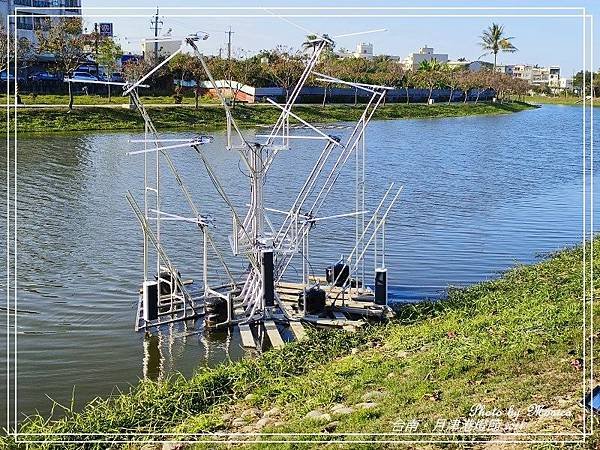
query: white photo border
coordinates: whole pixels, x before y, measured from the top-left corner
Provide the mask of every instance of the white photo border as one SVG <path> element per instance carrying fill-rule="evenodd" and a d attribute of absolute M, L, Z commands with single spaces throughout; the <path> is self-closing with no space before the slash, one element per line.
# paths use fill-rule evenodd
<path fill-rule="evenodd" d="M 51 444 L 70 443 L 205 443 L 373 443 L 407 444 L 428 443 L 584 443 L 593 432 L 594 420 L 583 403 L 583 399 L 593 385 L 594 302 L 593 245 L 590 245 L 589 266 L 589 290 L 588 295 L 586 245 L 588 241 L 587 230 L 588 217 L 586 175 L 589 170 L 589 243 L 593 243 L 593 141 L 594 93 L 591 89 L 590 105 L 586 103 L 586 70 L 591 71 L 589 85 L 593 87 L 593 15 L 587 13 L 585 7 L 488 7 L 426 6 L 404 7 L 385 6 L 371 7 L 257 7 L 228 7 L 209 6 L 205 7 L 166 7 L 162 10 L 252 11 L 252 14 L 161 14 L 166 17 L 203 17 L 258 18 L 275 17 L 267 11 L 286 11 L 279 16 L 290 18 L 343 17 L 362 18 L 366 16 L 383 18 L 402 17 L 426 18 L 437 17 L 529 17 L 566 17 L 581 18 L 583 22 L 583 95 L 582 110 L 583 114 L 582 211 L 583 274 L 582 285 L 583 317 L 583 382 L 582 390 L 583 427 L 581 433 L 364 433 L 127 433 L 19 433 L 17 421 L 11 433 L 11 399 L 13 403 L 12 419 L 18 418 L 17 397 L 17 181 L 17 163 L 18 143 L 17 120 L 17 77 L 15 77 L 12 102 L 9 76 L 6 83 L 7 151 L 6 171 L 7 175 L 7 239 L 6 246 L 7 260 L 7 305 L 6 312 L 7 334 L 7 432 L 14 437 L 16 443 L 47 443 Z M 6 17 L 8 74 L 11 68 L 10 21 L 14 18 L 14 55 L 17 55 L 17 30 L 16 18 L 25 16 L 18 11 L 75 9 L 92 11 L 139 10 L 154 10 L 154 7 L 89 7 L 85 8 L 47 7 L 23 7 L 15 6 L 15 13 Z M 113 436 L 118 439 L 127 436 L 163 437 L 168 436 L 192 436 L 200 438 L 188 441 L 179 439 L 175 440 L 134 439 L 130 440 L 22 440 L 19 436 Z M 492 11 L 577 11 L 581 14 L 525 14 L 503 13 L 468 14 L 464 13 L 450 14 L 416 14 L 380 13 L 384 11 L 422 11 L 467 11 L 471 10 Z M 343 437 L 406 436 L 408 439 L 384 440 L 327 439 L 319 440 L 262 440 L 258 436 L 300 436 Z M 572 436 L 580 439 L 531 440 L 519 439 L 474 439 L 469 436 Z M 40 17 L 115 17 L 146 17 L 147 14 L 83 14 L 79 15 L 59 14 L 41 14 Z M 309 14 L 304 11 L 363 11 L 363 14 Z M 11 397 L 11 346 L 10 331 L 12 325 L 13 331 L 13 362 L 14 384 Z M 456 440 L 431 439 L 414 439 L 415 436 L 464 437 Z M 13 158 L 13 183 L 11 186 L 11 133 L 14 133 Z M 244 439 L 213 439 L 217 437 L 256 436 L 256 440 Z M 586 312 L 586 299 L 589 294 L 590 303 L 589 319 Z M 13 193 L 12 210 L 12 237 L 11 232 L 11 192 Z M 589 21 L 589 47 L 586 45 L 588 38 L 586 26 Z M 14 283 L 12 287 L 13 297 L 11 309 L 11 278 Z M 376 14 L 365 14 L 364 11 L 381 11 Z M 287 11 L 302 11 L 302 14 L 291 14 Z M 11 237 L 13 256 L 11 273 Z M 589 136 L 587 121 L 589 107 Z M 588 319 L 590 333 L 586 334 Z M 11 108 L 14 115 L 11 125 Z M 14 67 L 16 72 L 17 62 L 15 57 Z M 585 164 L 589 157 L 589 169 Z M 587 144 L 589 138 L 589 155 Z M 587 377 L 589 370 L 589 385 Z"/>

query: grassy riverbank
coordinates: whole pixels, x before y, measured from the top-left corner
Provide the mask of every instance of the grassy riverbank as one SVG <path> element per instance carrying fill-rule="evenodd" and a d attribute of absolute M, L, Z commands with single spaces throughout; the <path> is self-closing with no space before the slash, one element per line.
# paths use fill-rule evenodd
<path fill-rule="evenodd" d="M 230 437 L 239 440 L 416 440 L 437 438 L 416 435 L 394 436 L 379 434 L 405 431 L 410 421 L 419 420 L 419 427 L 410 432 L 427 433 L 439 431 L 440 419 L 448 420 L 445 432 L 467 432 L 472 440 L 488 441 L 495 430 L 488 419 L 500 419 L 500 432 L 549 433 L 579 433 L 582 426 L 582 300 L 582 248 L 560 252 L 539 264 L 517 267 L 496 280 L 451 292 L 445 301 L 403 307 L 392 322 L 384 326 L 374 326 L 355 333 L 339 331 L 313 331 L 306 340 L 289 344 L 282 349 L 212 369 L 201 369 L 193 378 L 174 377 L 162 383 L 142 382 L 129 393 L 91 402 L 80 413 L 68 413 L 67 418 L 52 422 L 39 417 L 24 423 L 21 433 L 116 433 L 133 432 L 172 433 L 161 439 L 188 440 L 181 433 L 223 432 L 324 433 L 320 435 L 244 436 Z M 471 408 L 478 403 L 489 411 L 496 407 L 501 416 L 470 417 Z M 486 428 L 475 431 L 464 428 L 467 419 L 488 420 Z M 598 239 L 594 245 L 596 274 L 600 268 L 600 243 Z M 531 404 L 543 405 L 540 414 L 528 414 Z M 594 438 L 578 448 L 596 448 L 598 441 Z M 510 408 L 521 413 L 517 419 L 510 418 L 505 414 Z M 72 440 L 100 438 L 93 436 L 69 436 Z M 569 439 L 565 436 L 547 436 L 539 439 Z M 327 434 L 359 432 L 365 436 Z M 552 418 L 542 412 L 553 411 Z M 209 444 L 192 444 L 199 448 Z"/>
<path fill-rule="evenodd" d="M 91 106 L 95 105 L 114 106 L 128 104 L 129 97 L 122 97 L 120 88 L 113 91 L 110 103 L 106 95 L 75 95 L 74 100 L 75 107 L 82 106 Z M 53 94 L 39 94 L 37 95 L 27 94 L 20 95 L 22 101 L 25 106 L 38 106 L 42 105 L 63 106 L 68 106 L 69 100 L 69 95 Z M 173 96 L 142 96 L 141 98 L 144 103 L 153 104 L 166 104 L 175 105 Z M 183 104 L 194 104 L 194 96 L 189 94 L 184 96 L 182 100 Z M 6 104 L 6 94 L 0 94 L 0 103 Z M 202 103 L 215 103 L 214 99 L 202 98 Z M 11 102 L 15 100 L 11 95 Z"/>
<path fill-rule="evenodd" d="M 524 97 L 524 101 L 528 103 L 535 104 L 556 104 L 565 105 L 582 106 L 582 97 L 568 96 L 538 96 L 528 96 Z M 590 99 L 586 99 L 586 106 L 589 106 L 591 101 Z M 600 106 L 600 104 L 596 101 L 593 106 Z"/>
<path fill-rule="evenodd" d="M 110 131 L 138 129 L 143 129 L 143 120 L 137 111 L 122 108 L 88 107 L 79 107 L 69 112 L 64 106 L 51 108 L 18 108 L 18 128 L 20 132 Z M 441 104 L 434 105 L 416 104 L 390 104 L 380 107 L 374 115 L 375 119 L 434 118 L 443 117 L 453 117 L 512 113 L 532 108 L 533 106 L 523 103 L 515 103 Z M 202 131 L 221 130 L 225 124 L 225 115 L 223 109 L 214 105 L 204 105 L 197 110 L 192 107 L 174 105 L 166 107 L 149 107 L 148 110 L 157 128 L 164 130 L 173 129 L 192 129 Z M 293 110 L 308 122 L 326 123 L 357 120 L 361 114 L 364 106 L 338 105 L 299 105 Z M 244 127 L 251 127 L 275 123 L 280 111 L 275 106 L 261 104 L 251 105 L 240 104 L 234 108 L 233 113 L 239 124 Z M 6 111 L 2 110 L 1 114 L 6 121 Z"/>

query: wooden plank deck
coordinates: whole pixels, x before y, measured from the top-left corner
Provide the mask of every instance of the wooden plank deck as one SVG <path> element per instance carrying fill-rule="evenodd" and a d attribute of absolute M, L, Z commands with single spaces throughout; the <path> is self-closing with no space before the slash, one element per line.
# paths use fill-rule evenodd
<path fill-rule="evenodd" d="M 239 328 L 243 347 L 252 348 L 256 348 L 256 344 L 250 327 L 248 324 L 239 324 Z"/>
<path fill-rule="evenodd" d="M 294 334 L 297 340 L 300 341 L 306 338 L 307 336 L 306 331 L 301 323 L 302 322 L 294 321 L 290 321 L 290 328 Z"/>
<path fill-rule="evenodd" d="M 281 348 L 284 346 L 284 342 L 278 330 L 276 325 L 273 320 L 265 320 L 263 323 L 267 334 L 271 343 L 274 348 Z"/>
<path fill-rule="evenodd" d="M 364 302 L 372 297 L 374 301 L 374 292 L 369 288 L 347 288 L 344 292 L 343 288 L 336 286 L 322 285 L 321 287 L 326 293 L 327 297 L 331 300 L 336 299 L 341 302 L 355 301 L 359 299 Z M 302 283 L 281 281 L 276 284 L 276 289 L 279 295 L 288 300 L 297 300 L 300 295 L 302 294 L 305 287 Z"/>
<path fill-rule="evenodd" d="M 317 316 L 313 316 L 307 315 L 305 318 L 306 321 L 322 326 L 329 326 L 342 327 L 346 326 L 359 327 L 365 325 L 365 322 L 361 320 L 339 319 L 335 319 L 321 318 Z"/>

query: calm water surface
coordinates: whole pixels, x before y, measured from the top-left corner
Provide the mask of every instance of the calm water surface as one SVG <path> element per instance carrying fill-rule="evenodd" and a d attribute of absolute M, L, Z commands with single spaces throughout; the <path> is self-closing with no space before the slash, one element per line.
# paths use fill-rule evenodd
<path fill-rule="evenodd" d="M 127 140 L 142 137 L 136 133 L 20 137 L 18 169 L 18 397 L 18 412 L 48 411 L 51 405 L 46 394 L 60 402 L 69 402 L 75 385 L 76 405 L 145 377 L 158 378 L 173 370 L 189 374 L 198 366 L 243 357 L 237 331 L 205 334 L 190 326 L 147 339 L 133 329 L 142 265 L 141 231 L 124 197 L 128 189 L 141 201 L 143 172 L 142 156 L 125 156 L 126 151 L 140 148 Z M 386 227 L 387 261 L 395 302 L 441 297 L 448 285 L 465 285 L 494 277 L 514 264 L 534 262 L 539 255 L 582 240 L 582 109 L 548 105 L 540 109 L 505 116 L 373 122 L 368 131 L 368 207 L 372 208 L 392 180 L 405 186 L 402 197 Z M 321 149 L 304 143 L 280 154 L 270 174 L 267 189 L 268 206 L 286 210 Z M 216 196 L 197 155 L 185 150 L 172 154 L 201 211 L 215 218 L 214 236 L 226 254 L 230 220 L 222 201 Z M 320 223 L 314 233 L 312 269 L 321 276 L 324 266 L 350 250 L 354 229 L 353 218 Z M 166 248 L 185 278 L 200 279 L 201 235 L 183 224 L 169 225 Z M 236 204 L 243 208 L 249 191 L 235 152 L 223 150 L 223 136 L 217 133 L 214 144 L 204 147 Z M 353 201 L 344 198 L 353 188 L 350 169 L 322 211 L 323 216 L 352 211 Z M 165 172 L 163 186 L 165 211 L 189 214 L 174 184 Z M 244 261 L 228 258 L 235 272 L 244 270 Z M 0 330 L 0 347 L 6 350 L 6 329 Z M 0 367 L 0 385 L 6 386 L 6 366 Z M 329 129 L 328 133 L 344 136 L 349 129 Z M 6 165 L 6 147 L 0 149 L 1 164 Z M 218 280 L 222 277 L 214 270 L 210 278 Z M 184 137 L 186 133 L 170 133 L 170 137 Z M 373 263 L 370 258 L 366 263 L 368 275 Z M 290 275 L 302 267 L 297 261 Z M 4 220 L 1 232 L 6 235 Z M 4 424 L 4 407 L 0 412 Z"/>

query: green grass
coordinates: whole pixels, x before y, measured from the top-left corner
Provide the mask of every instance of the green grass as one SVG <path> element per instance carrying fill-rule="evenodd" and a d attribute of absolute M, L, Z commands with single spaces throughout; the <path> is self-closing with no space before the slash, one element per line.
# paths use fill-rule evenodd
<path fill-rule="evenodd" d="M 582 97 L 568 96 L 561 95 L 559 96 L 541 96 L 537 95 L 535 96 L 528 96 L 524 97 L 524 101 L 534 104 L 554 104 L 569 105 L 573 105 L 582 106 Z M 585 105 L 590 106 L 590 100 L 588 98 Z M 593 106 L 600 106 L 599 102 L 595 102 Z"/>
<path fill-rule="evenodd" d="M 18 110 L 18 131 L 23 132 L 32 132 L 102 131 L 143 129 L 143 120 L 137 111 L 121 108 L 81 107 L 69 112 L 66 108 L 50 108 L 46 109 L 24 108 Z M 490 114 L 504 114 L 534 108 L 524 103 L 513 103 L 445 104 L 430 105 L 420 104 L 388 104 L 379 108 L 374 115 L 374 119 L 438 118 Z M 197 109 L 186 107 L 149 107 L 148 110 L 157 128 L 165 130 L 172 129 L 191 129 L 207 131 L 221 129 L 225 126 L 225 115 L 223 109 L 215 106 L 208 106 Z M 317 105 L 301 105 L 294 108 L 295 112 L 307 121 L 322 123 L 346 121 L 353 121 L 360 118 L 364 106 L 338 105 L 328 105 L 324 107 Z M 274 123 L 280 112 L 275 106 L 261 104 L 249 105 L 240 104 L 234 108 L 233 113 L 240 126 L 250 127 Z M 0 116 L 6 117 L 6 111 L 1 109 Z"/>
<path fill-rule="evenodd" d="M 578 432 L 582 425 L 581 393 L 582 371 L 572 363 L 583 357 L 582 305 L 582 248 L 561 251 L 539 264 L 515 267 L 498 279 L 450 292 L 447 299 L 439 302 L 405 306 L 390 323 L 354 333 L 330 330 L 310 332 L 307 340 L 288 344 L 281 350 L 270 351 L 258 357 L 199 371 L 189 379 L 175 376 L 163 382 L 142 382 L 128 393 L 93 401 L 80 412 L 67 412 L 67 417 L 55 421 L 34 416 L 22 424 L 21 433 L 135 432 L 176 433 L 171 439 L 184 439 L 183 433 L 241 431 L 231 425 L 231 418 L 249 416 L 252 408 L 257 415 L 241 432 L 254 431 L 253 425 L 264 411 L 277 406 L 276 421 L 262 428 L 261 432 L 348 433 L 368 433 L 367 439 L 383 439 L 378 433 L 393 431 L 394 425 L 416 419 L 421 422 L 419 432 L 431 432 L 439 418 L 456 419 L 468 417 L 472 405 L 480 404 L 505 411 L 512 407 L 521 412 L 520 432 Z M 323 421 L 305 419 L 307 412 L 314 410 L 329 412 L 336 402 L 354 408 L 355 412 Z M 570 417 L 544 418 L 527 416 L 527 409 L 532 403 L 571 412 Z M 381 392 L 370 409 L 357 408 L 364 395 L 375 391 Z M 600 266 L 600 240 L 596 240 L 594 248 L 596 274 Z M 266 449 L 269 435 L 252 438 L 266 442 L 247 445 Z M 598 448 L 597 436 L 592 436 L 581 448 Z M 309 447 L 319 448 L 317 437 L 303 436 Z M 318 438 L 355 440 L 359 438 L 323 434 Z M 374 448 L 378 446 L 353 443 L 349 448 Z M 490 439 L 472 431 L 469 439 Z M 197 448 L 214 448 L 213 444 L 198 443 Z M 290 442 L 284 448 L 299 448 Z M 515 424 L 504 416 L 504 424 Z"/>
<path fill-rule="evenodd" d="M 112 95 L 110 103 L 107 95 L 75 95 L 74 100 L 75 107 L 82 105 L 116 105 L 127 104 L 130 98 L 121 96 L 123 90 L 117 89 L 112 89 Z M 26 105 L 46 105 L 67 106 L 69 102 L 69 96 L 66 94 L 39 94 L 35 95 L 29 94 L 21 94 L 21 100 Z M 175 104 L 174 100 L 172 96 L 141 96 L 142 101 L 147 104 Z M 183 103 L 192 106 L 195 102 L 193 94 L 188 92 L 183 96 Z M 200 101 L 202 103 L 215 103 L 215 100 L 204 96 Z M 0 95 L 0 103 L 6 104 L 6 94 Z M 14 100 L 11 95 L 11 102 Z"/>

